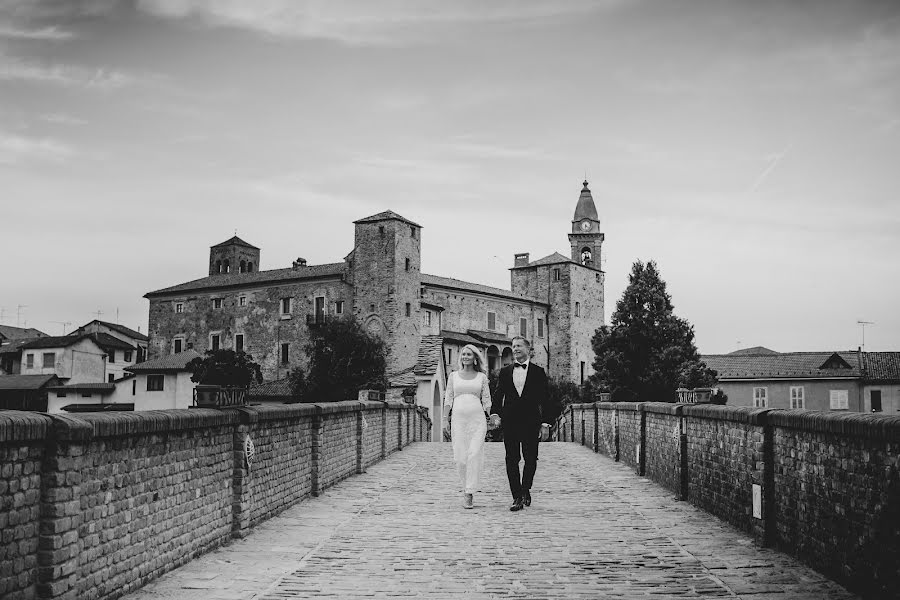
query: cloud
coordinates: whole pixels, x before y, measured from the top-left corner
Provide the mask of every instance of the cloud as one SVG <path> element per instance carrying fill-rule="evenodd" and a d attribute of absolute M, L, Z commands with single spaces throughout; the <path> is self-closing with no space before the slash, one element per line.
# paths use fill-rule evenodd
<path fill-rule="evenodd" d="M 251 3 L 240 0 L 138 0 L 137 6 L 149 14 L 164 18 L 176 19 L 195 18 L 208 25 L 236 27 L 278 37 L 333 40 L 350 45 L 397 45 L 429 42 L 442 29 L 456 25 L 468 25 L 480 23 L 518 23 L 539 22 L 582 15 L 599 7 L 619 4 L 620 0 L 570 0 L 564 3 L 547 0 L 492 1 L 466 0 L 451 2 L 440 0 L 381 0 L 362 3 L 346 0 L 257 0 Z"/>
<path fill-rule="evenodd" d="M 0 38 L 6 38 L 24 40 L 57 41 L 65 41 L 75 38 L 75 34 L 69 31 L 62 30 L 56 27 L 46 27 L 39 29 L 22 29 L 11 25 L 7 25 L 0 23 Z"/>
<path fill-rule="evenodd" d="M 26 137 L 6 132 L 0 131 L 0 164 L 17 164 L 34 161 L 51 161 L 56 162 L 64 160 L 73 154 L 72 148 L 63 142 L 48 138 L 36 138 Z"/>
<path fill-rule="evenodd" d="M 461 136 L 445 147 L 451 152 L 467 158 L 492 159 L 512 159 L 545 160 L 554 158 L 541 149 L 525 147 L 513 147 L 480 142 L 475 140 L 468 136 Z"/>
<path fill-rule="evenodd" d="M 65 125 L 84 125 L 88 123 L 88 121 L 62 113 L 48 113 L 50 114 L 45 114 L 40 117 L 43 121 L 50 123 Z"/>
<path fill-rule="evenodd" d="M 82 87 L 104 91 L 116 89 L 135 83 L 135 78 L 119 71 L 101 68 L 89 68 L 72 65 L 60 64 L 42 64 L 0 54 L 0 81 L 26 81 L 76 87 Z"/>

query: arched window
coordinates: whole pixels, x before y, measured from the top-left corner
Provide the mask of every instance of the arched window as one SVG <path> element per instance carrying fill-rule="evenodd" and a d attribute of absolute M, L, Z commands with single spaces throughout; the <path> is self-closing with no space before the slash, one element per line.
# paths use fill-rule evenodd
<path fill-rule="evenodd" d="M 216 263 L 216 273 L 222 273 L 222 264 L 221 260 L 217 260 Z"/>
<path fill-rule="evenodd" d="M 590 248 L 584 247 L 581 252 L 581 261 L 583 265 L 586 264 L 592 260 L 592 254 Z"/>
<path fill-rule="evenodd" d="M 230 271 L 230 261 L 226 259 L 224 262 L 223 267 L 224 269 L 224 273 L 229 273 Z"/>
<path fill-rule="evenodd" d="M 239 271 L 240 273 L 244 273 L 246 269 L 246 262 L 242 260 L 240 263 L 239 267 Z"/>
<path fill-rule="evenodd" d="M 253 272 L 253 264 L 252 262 L 248 262 L 247 265 L 247 271 L 248 273 Z"/>

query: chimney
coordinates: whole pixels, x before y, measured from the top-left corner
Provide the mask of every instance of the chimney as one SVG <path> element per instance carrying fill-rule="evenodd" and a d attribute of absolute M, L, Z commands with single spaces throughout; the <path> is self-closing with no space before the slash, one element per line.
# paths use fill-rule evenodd
<path fill-rule="evenodd" d="M 523 267 L 528 265 L 530 253 L 518 253 L 514 255 L 514 267 Z"/>
<path fill-rule="evenodd" d="M 293 260 L 292 267 L 294 268 L 305 267 L 307 266 L 307 262 L 305 258 L 298 257 L 294 262 Z"/>

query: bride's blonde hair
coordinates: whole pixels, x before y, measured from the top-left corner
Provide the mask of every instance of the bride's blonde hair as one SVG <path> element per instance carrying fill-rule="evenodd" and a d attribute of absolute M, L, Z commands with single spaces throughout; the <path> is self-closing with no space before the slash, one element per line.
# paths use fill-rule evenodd
<path fill-rule="evenodd" d="M 477 372 L 485 373 L 484 365 L 484 361 L 479 350 L 473 344 L 466 344 L 460 351 L 458 357 L 457 366 L 458 370 L 462 370 L 463 368 L 461 361 L 463 350 L 469 349 L 474 356 L 473 367 Z"/>

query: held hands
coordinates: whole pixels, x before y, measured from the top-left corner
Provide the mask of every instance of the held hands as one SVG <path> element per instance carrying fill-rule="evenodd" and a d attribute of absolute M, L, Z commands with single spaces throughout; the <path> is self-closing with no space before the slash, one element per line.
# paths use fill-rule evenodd
<path fill-rule="evenodd" d="M 500 415 L 495 414 L 491 414 L 489 418 L 489 426 L 491 429 L 495 429 L 499 427 L 501 423 Z"/>
<path fill-rule="evenodd" d="M 539 434 L 539 441 L 549 441 L 550 437 L 550 425 L 546 423 L 542 423 Z"/>

